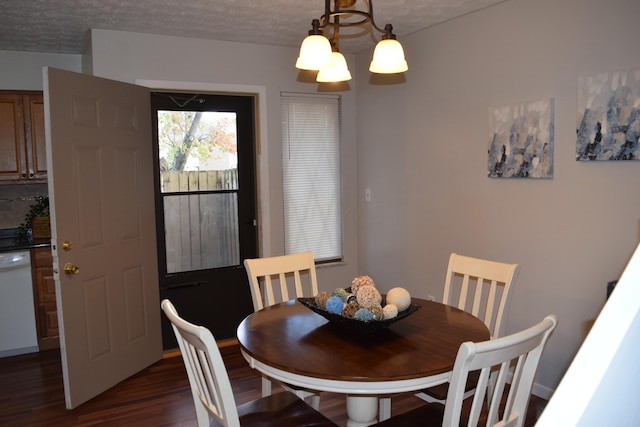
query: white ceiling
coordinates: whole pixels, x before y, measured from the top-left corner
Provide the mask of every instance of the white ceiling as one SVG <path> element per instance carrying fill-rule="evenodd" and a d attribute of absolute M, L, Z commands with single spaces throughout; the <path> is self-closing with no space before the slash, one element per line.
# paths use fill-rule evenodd
<path fill-rule="evenodd" d="M 310 28 L 311 19 L 320 17 L 324 10 L 324 2 L 320 0 L 0 0 L 0 50 L 79 54 L 83 52 L 89 29 L 119 30 L 163 35 L 297 47 Z M 493 5 L 505 0 L 374 0 L 374 17 L 379 28 L 390 22 L 399 40 L 411 33 Z M 377 32 L 355 36 L 342 31 L 339 45 L 342 52 L 355 53 L 372 47 L 381 35 Z M 357 9 L 366 10 L 363 0 L 357 0 Z"/>

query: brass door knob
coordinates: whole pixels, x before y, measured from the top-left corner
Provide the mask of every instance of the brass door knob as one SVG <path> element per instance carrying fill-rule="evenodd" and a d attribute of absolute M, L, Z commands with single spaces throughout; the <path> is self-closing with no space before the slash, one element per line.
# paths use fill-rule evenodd
<path fill-rule="evenodd" d="M 71 263 L 66 263 L 64 266 L 64 270 L 65 274 L 72 275 L 74 275 L 79 274 L 80 270 L 77 266 Z"/>
<path fill-rule="evenodd" d="M 73 246 L 71 242 L 67 241 L 64 241 L 62 245 L 62 249 L 65 251 L 69 251 L 71 250 Z"/>

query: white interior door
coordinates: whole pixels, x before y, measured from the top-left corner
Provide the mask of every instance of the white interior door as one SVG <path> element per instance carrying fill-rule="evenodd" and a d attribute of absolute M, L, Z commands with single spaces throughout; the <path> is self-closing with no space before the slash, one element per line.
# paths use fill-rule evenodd
<path fill-rule="evenodd" d="M 46 67 L 44 73 L 45 114 L 48 166 L 48 179 L 52 227 L 52 243 L 66 406 L 71 409 L 90 399 L 161 358 L 162 354 L 156 250 L 151 127 L 148 89 L 142 87 Z"/>

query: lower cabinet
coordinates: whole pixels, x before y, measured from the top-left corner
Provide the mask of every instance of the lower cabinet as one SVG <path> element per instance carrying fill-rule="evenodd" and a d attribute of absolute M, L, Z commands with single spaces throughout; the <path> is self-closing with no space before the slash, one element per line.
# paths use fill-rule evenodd
<path fill-rule="evenodd" d="M 53 260 L 50 247 L 31 248 L 32 277 L 34 289 L 34 298 L 38 343 L 40 351 L 57 348 L 59 348 L 58 322 L 56 301 L 55 284 L 53 273 Z"/>

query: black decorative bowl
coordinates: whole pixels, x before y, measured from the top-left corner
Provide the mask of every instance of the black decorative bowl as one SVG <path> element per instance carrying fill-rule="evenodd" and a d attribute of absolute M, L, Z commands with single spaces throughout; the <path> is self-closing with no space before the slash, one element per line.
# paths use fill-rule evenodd
<path fill-rule="evenodd" d="M 332 323 L 359 333 L 369 333 L 381 330 L 386 328 L 392 324 L 412 314 L 422 307 L 418 304 L 412 303 L 408 308 L 398 314 L 395 318 L 382 320 L 377 320 L 363 321 L 342 316 L 328 311 L 317 306 L 315 302 L 315 298 L 298 298 L 299 302 L 316 313 L 322 316 Z"/>

